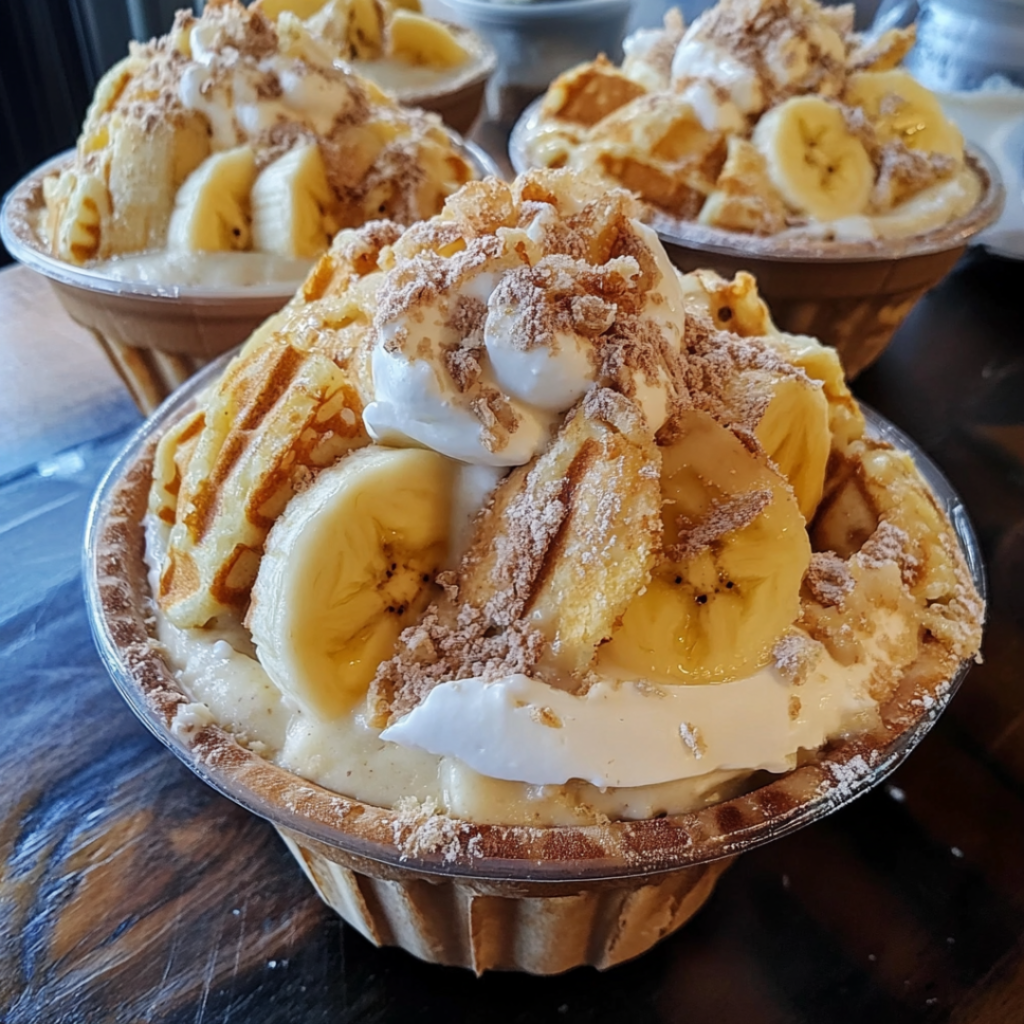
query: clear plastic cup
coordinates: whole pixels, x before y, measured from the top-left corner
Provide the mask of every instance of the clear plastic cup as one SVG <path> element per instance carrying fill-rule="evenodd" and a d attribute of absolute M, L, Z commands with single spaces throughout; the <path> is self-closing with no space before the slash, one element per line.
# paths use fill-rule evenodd
<path fill-rule="evenodd" d="M 686 815 L 582 827 L 528 827 L 485 825 L 439 817 L 420 819 L 333 793 L 261 758 L 215 724 L 189 731 L 176 728 L 176 714 L 189 700 L 152 639 L 147 623 L 152 607 L 143 555 L 143 525 L 154 448 L 159 437 L 189 409 L 196 394 L 223 370 L 227 356 L 198 374 L 132 437 L 101 483 L 91 508 L 83 556 L 87 607 L 98 649 L 118 689 L 144 724 L 204 781 L 252 812 L 272 822 L 321 897 L 350 924 L 377 945 L 397 945 L 425 960 L 482 970 L 513 969 L 552 975 L 586 963 L 604 969 L 640 954 L 688 920 L 704 902 L 732 858 L 826 817 L 885 779 L 927 734 L 967 674 L 968 662 L 937 683 L 909 669 L 895 698 L 880 709 L 885 731 L 834 742 L 786 776 L 754 776 L 747 794 Z M 905 436 L 876 413 L 866 410 L 870 433 L 910 453 L 955 529 L 975 586 L 984 597 L 985 583 L 978 543 L 960 500 L 933 463 Z"/>

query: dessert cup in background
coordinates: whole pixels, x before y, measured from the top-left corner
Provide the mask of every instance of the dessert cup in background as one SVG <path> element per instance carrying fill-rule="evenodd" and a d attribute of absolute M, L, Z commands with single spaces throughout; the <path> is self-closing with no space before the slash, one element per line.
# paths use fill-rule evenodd
<path fill-rule="evenodd" d="M 498 62 L 493 48 L 471 29 L 432 16 L 422 10 L 417 2 L 394 6 L 383 4 L 341 5 L 319 0 L 258 0 L 253 6 L 275 22 L 285 13 L 299 19 L 317 40 L 332 47 L 337 58 L 345 62 L 357 73 L 389 93 L 402 105 L 435 112 L 456 132 L 468 133 L 482 108 L 485 87 Z"/>
<path fill-rule="evenodd" d="M 83 266 L 76 266 L 48 254 L 34 226 L 43 202 L 42 181 L 68 163 L 72 154 L 63 154 L 45 163 L 23 179 L 6 195 L 0 215 L 0 236 L 11 255 L 22 264 L 48 278 L 67 313 L 95 336 L 142 412 L 149 415 L 173 391 L 210 360 L 244 341 L 266 318 L 281 309 L 293 295 L 309 268 L 303 265 L 291 279 L 245 286 L 178 286 L 117 279 Z M 479 147 L 452 136 L 452 148 L 470 164 L 477 178 L 499 173 L 492 159 Z"/>
<path fill-rule="evenodd" d="M 741 269 L 752 273 L 778 327 L 787 333 L 811 335 L 838 350 L 847 379 L 853 379 L 878 358 L 915 304 L 950 272 L 972 239 L 998 219 L 1004 203 L 1004 189 L 992 161 L 982 151 L 969 149 L 967 160 L 984 183 L 982 198 L 968 214 L 931 232 L 902 239 L 832 242 L 748 236 L 656 214 L 650 219 L 674 264 L 684 271 L 708 267 L 729 278 Z"/>
<path fill-rule="evenodd" d="M 738 269 L 752 270 L 780 328 L 814 335 L 841 351 L 850 378 L 875 359 L 916 300 L 951 268 L 968 242 L 997 217 L 1004 194 L 992 162 L 964 147 L 963 135 L 943 112 L 938 98 L 899 66 L 916 41 L 914 25 L 868 35 L 855 31 L 852 5 L 826 6 L 811 0 L 720 0 L 687 26 L 676 9 L 667 12 L 663 27 L 637 30 L 624 43 L 626 56 L 620 67 L 600 58 L 574 67 L 553 81 L 543 100 L 523 114 L 509 142 L 514 167 L 566 167 L 630 189 L 649 206 L 649 219 L 681 270 L 711 267 L 730 277 Z"/>
<path fill-rule="evenodd" d="M 967 162 L 983 182 L 982 196 L 976 206 L 961 218 L 926 233 L 905 238 L 831 241 L 798 236 L 759 236 L 725 230 L 672 217 L 652 207 L 648 222 L 657 232 L 673 263 L 685 272 L 707 267 L 729 279 L 741 269 L 752 273 L 778 327 L 786 332 L 813 336 L 838 350 L 848 379 L 852 379 L 877 359 L 918 300 L 950 271 L 972 240 L 1000 217 L 1006 195 L 998 170 L 989 156 L 976 147 L 967 146 Z M 539 99 L 525 111 L 510 135 L 509 157 L 515 172 L 522 173 L 531 167 L 525 138 L 541 104 Z"/>
<path fill-rule="evenodd" d="M 136 433 L 110 470 L 94 498 L 83 555 L 88 611 L 99 651 L 121 693 L 145 725 L 203 780 L 246 808 L 273 823 L 324 901 L 376 945 L 396 945 L 427 961 L 482 970 L 506 968 L 551 975 L 585 964 L 605 969 L 640 954 L 688 920 L 705 901 L 731 858 L 825 817 L 880 782 L 900 764 L 933 725 L 969 669 L 966 661 L 950 676 L 939 678 L 929 664 L 912 665 L 894 696 L 880 708 L 884 732 L 839 739 L 786 775 L 754 778 L 750 793 L 683 815 L 585 826 L 531 827 L 474 824 L 419 809 L 404 811 L 373 806 L 329 791 L 263 759 L 214 722 L 205 706 L 192 703 L 153 640 L 143 525 L 157 440 L 193 409 L 195 397 L 224 370 L 227 355 L 200 373 Z M 984 578 L 976 539 L 959 499 L 927 457 L 882 418 L 865 409 L 871 434 L 909 452 L 954 527 L 975 588 L 984 596 Z"/>
<path fill-rule="evenodd" d="M 573 65 L 603 52 L 614 60 L 620 60 L 626 25 L 632 6 L 631 0 L 543 0 L 527 3 L 480 0 L 446 0 L 456 19 L 470 27 L 492 45 L 498 56 L 498 65 L 487 88 L 487 108 L 491 118 L 509 125 L 530 101 L 543 92 L 554 77 Z"/>
<path fill-rule="evenodd" d="M 455 69 L 447 81 L 429 85 L 413 84 L 403 86 L 373 77 L 371 64 L 363 64 L 357 70 L 386 89 L 404 106 L 415 107 L 438 114 L 451 129 L 463 135 L 468 133 L 476 121 L 483 107 L 486 87 L 498 65 L 498 56 L 493 47 L 478 35 L 463 26 L 447 25 L 459 41 L 468 38 L 465 44 L 475 56 L 469 67 Z"/>
<path fill-rule="evenodd" d="M 143 410 L 148 412 L 198 367 L 246 338 L 265 318 L 283 306 L 340 229 L 386 218 L 409 224 L 433 216 L 460 184 L 493 171 L 490 161 L 469 152 L 436 116 L 403 107 L 341 61 L 358 56 L 387 58 L 430 84 L 486 55 L 463 47 L 446 28 L 410 11 L 390 12 L 385 54 L 384 8 L 369 2 L 354 10 L 329 4 L 308 27 L 284 2 L 273 16 L 233 0 L 210 0 L 199 18 L 180 10 L 165 36 L 137 44 L 98 81 L 74 152 L 43 164 L 11 191 L 1 216 L 4 241 L 13 257 L 49 277 L 70 315 L 95 335 Z"/>

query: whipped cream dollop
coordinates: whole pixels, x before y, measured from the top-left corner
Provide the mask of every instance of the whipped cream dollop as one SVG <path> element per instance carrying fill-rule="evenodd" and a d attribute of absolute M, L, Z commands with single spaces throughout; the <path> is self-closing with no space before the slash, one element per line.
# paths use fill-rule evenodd
<path fill-rule="evenodd" d="M 230 148 L 279 124 L 301 122 L 320 135 L 329 135 L 335 121 L 353 112 L 361 94 L 347 71 L 333 63 L 330 53 L 308 40 L 300 56 L 273 53 L 256 60 L 231 59 L 226 50 L 225 29 L 221 24 L 199 21 L 189 33 L 193 63 L 184 69 L 178 84 L 178 97 L 185 108 L 203 114 L 209 121 L 215 148 Z"/>
<path fill-rule="evenodd" d="M 644 270 L 634 255 L 617 256 L 598 266 L 563 254 L 550 255 L 550 239 L 558 230 L 558 215 L 551 205 L 538 203 L 531 219 L 517 230 L 477 239 L 452 258 L 426 252 L 391 271 L 384 302 L 374 320 L 376 338 L 371 360 L 375 397 L 362 414 L 370 436 L 383 444 L 419 444 L 463 462 L 496 466 L 523 465 L 544 449 L 559 418 L 608 374 L 611 340 L 626 329 L 634 333 L 636 347 L 648 349 L 650 358 L 642 365 L 615 364 L 629 379 L 624 387 L 640 406 L 652 430 L 658 430 L 668 418 L 671 398 L 670 376 L 659 363 L 663 344 L 678 354 L 685 322 L 684 303 L 679 280 L 654 232 L 635 220 L 629 224 L 653 280 L 634 310 Z"/>
<path fill-rule="evenodd" d="M 760 77 L 754 69 L 737 59 L 726 50 L 699 36 L 688 33 L 677 48 L 672 65 L 672 80 L 679 83 L 681 94 L 692 105 L 706 130 L 742 131 L 747 118 L 760 112 L 766 103 Z"/>
<path fill-rule="evenodd" d="M 712 685 L 653 685 L 644 683 L 601 681 L 580 697 L 523 674 L 489 682 L 474 677 L 435 686 L 423 702 L 380 734 L 382 739 L 442 756 L 454 756 L 486 776 L 537 785 L 558 785 L 578 777 L 600 788 L 641 786 L 700 776 L 712 771 L 737 769 L 782 772 L 794 768 L 799 749 L 813 749 L 877 708 L 868 691 L 870 665 L 840 666 L 824 652 L 811 676 L 798 687 L 784 679 L 774 667 L 766 667 L 748 678 Z"/>

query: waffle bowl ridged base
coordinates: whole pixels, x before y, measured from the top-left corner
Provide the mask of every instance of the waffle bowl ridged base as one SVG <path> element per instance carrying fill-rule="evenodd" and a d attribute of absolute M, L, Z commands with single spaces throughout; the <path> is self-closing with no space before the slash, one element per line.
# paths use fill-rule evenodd
<path fill-rule="evenodd" d="M 185 296 L 178 298 L 141 295 L 119 295 L 91 290 L 51 279 L 50 283 L 69 316 L 93 335 L 144 415 L 149 415 L 173 392 L 208 362 L 247 339 L 258 326 L 286 303 L 291 293 L 245 296 L 230 294 L 221 302 L 196 302 Z"/>
<path fill-rule="evenodd" d="M 428 962 L 469 968 L 479 974 L 486 970 L 519 970 L 541 975 L 560 973 L 586 964 L 603 970 L 636 957 L 687 922 L 708 899 L 718 878 L 732 861 L 728 858 L 656 876 L 638 886 L 633 879 L 610 880 L 560 884 L 461 878 L 441 878 L 404 869 L 397 870 L 347 853 L 279 826 L 277 830 L 324 902 L 376 946 L 397 946 Z"/>
<path fill-rule="evenodd" d="M 505 969 L 552 975 L 585 964 L 606 968 L 636 956 L 686 922 L 703 904 L 732 858 L 823 818 L 882 781 L 924 737 L 970 668 L 936 642 L 925 646 L 881 711 L 881 729 L 831 742 L 787 775 L 754 778 L 750 792 L 687 814 L 585 826 L 541 827 L 477 824 L 440 815 L 374 806 L 327 790 L 264 759 L 216 723 L 181 729 L 177 713 L 190 704 L 156 638 L 144 554 L 144 527 L 154 450 L 159 436 L 191 409 L 194 396 L 225 368 L 227 356 L 207 367 L 133 436 L 100 485 L 91 510 L 84 555 L 86 599 L 97 646 L 116 686 L 143 723 L 203 780 L 239 804 L 273 823 L 324 901 L 373 943 L 398 946 L 425 960 L 474 970 Z M 984 597 L 984 579 L 976 541 L 960 501 L 928 458 L 882 418 L 867 410 L 871 432 L 911 454 L 954 527 L 972 580 Z"/>

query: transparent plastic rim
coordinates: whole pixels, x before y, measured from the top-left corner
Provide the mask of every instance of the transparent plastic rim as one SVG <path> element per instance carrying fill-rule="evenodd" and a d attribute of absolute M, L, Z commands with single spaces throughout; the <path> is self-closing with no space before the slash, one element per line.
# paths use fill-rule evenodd
<path fill-rule="evenodd" d="M 68 150 L 41 164 L 18 182 L 5 196 L 0 211 L 0 236 L 9 253 L 20 263 L 58 283 L 93 292 L 176 301 L 186 300 L 200 304 L 222 305 L 262 298 L 280 298 L 282 303 L 291 297 L 302 282 L 301 278 L 286 282 L 257 285 L 241 288 L 216 288 L 200 286 L 178 286 L 118 280 L 89 269 L 71 265 L 47 253 L 27 239 L 14 226 L 15 210 L 31 201 L 32 192 L 48 174 L 56 172 L 74 156 L 74 150 Z M 454 149 L 468 161 L 478 179 L 490 176 L 502 177 L 493 159 L 480 147 L 444 127 Z"/>
<path fill-rule="evenodd" d="M 985 190 L 975 207 L 959 218 L 924 234 L 888 240 L 832 241 L 793 237 L 757 236 L 729 231 L 683 220 L 655 210 L 648 222 L 664 242 L 683 248 L 738 258 L 800 263 L 825 260 L 847 263 L 873 262 L 928 255 L 960 247 L 999 218 L 1005 202 L 1005 189 L 998 170 L 992 159 L 978 147 L 967 145 L 965 149 L 966 160 L 983 182 Z M 517 174 L 535 168 L 528 155 L 527 138 L 537 123 L 544 97 L 539 97 L 526 108 L 512 129 L 508 146 L 509 160 Z"/>
<path fill-rule="evenodd" d="M 739 831 L 704 856 L 680 858 L 670 866 L 638 867 L 611 856 L 590 861 L 529 860 L 487 857 L 468 863 L 439 856 L 409 856 L 393 844 L 375 842 L 300 815 L 282 801 L 269 803 L 238 779 L 230 766 L 202 761 L 182 738 L 170 731 L 149 703 L 114 639 L 102 609 L 98 569 L 99 539 L 110 509 L 112 495 L 153 440 L 182 415 L 193 398 L 220 375 L 235 351 L 220 356 L 176 392 L 131 436 L 101 481 L 90 506 L 83 550 L 83 572 L 87 612 L 97 649 L 118 690 L 144 725 L 201 779 L 225 796 L 273 824 L 367 860 L 421 874 L 496 881 L 543 883 L 590 882 L 637 877 L 652 877 L 752 850 L 822 819 L 884 781 L 922 741 L 956 693 L 973 662 L 963 661 L 935 699 L 926 703 L 916 721 L 902 732 L 874 763 L 852 772 L 839 787 L 800 802 L 795 808 Z M 870 435 L 910 454 L 923 477 L 951 521 L 973 581 L 983 600 L 987 600 L 987 585 L 980 547 L 965 506 L 937 466 L 910 438 L 878 413 L 861 403 Z M 329 792 L 268 762 L 273 768 L 311 791 L 323 792 L 334 799 L 388 814 L 392 812 Z M 571 831 L 572 826 L 531 830 L 549 833 Z M 610 827 L 642 825 L 646 822 L 621 822 Z"/>

